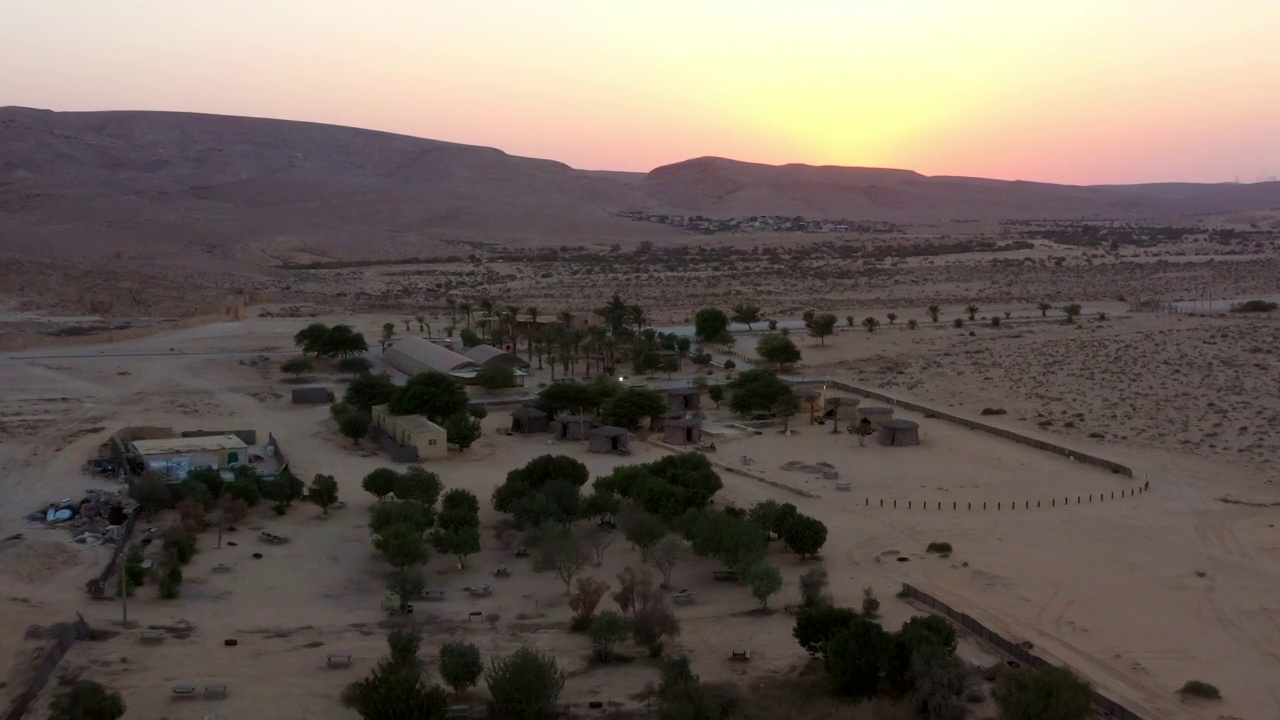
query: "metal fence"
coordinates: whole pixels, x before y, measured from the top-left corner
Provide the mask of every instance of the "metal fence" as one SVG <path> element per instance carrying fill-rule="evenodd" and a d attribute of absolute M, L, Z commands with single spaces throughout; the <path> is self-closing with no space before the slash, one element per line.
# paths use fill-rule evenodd
<path fill-rule="evenodd" d="M 902 596 L 920 603 L 942 614 L 987 643 L 995 647 L 1006 655 L 1030 667 L 1041 668 L 1052 664 L 1036 655 L 1023 645 L 1014 643 L 987 627 L 969 615 L 959 611 L 931 595 L 907 583 L 903 583 Z M 1092 692 L 1096 706 L 1108 716 L 1122 720 L 1146 720 L 1141 716 L 1135 713 L 1094 689 Z"/>

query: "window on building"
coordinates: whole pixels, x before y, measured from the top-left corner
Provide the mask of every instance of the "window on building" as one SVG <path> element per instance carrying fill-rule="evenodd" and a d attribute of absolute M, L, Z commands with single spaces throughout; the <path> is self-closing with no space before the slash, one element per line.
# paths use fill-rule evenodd
<path fill-rule="evenodd" d="M 430 446 L 434 446 L 438 445 L 438 440 L 434 438 L 430 439 L 429 438 L 428 445 Z"/>

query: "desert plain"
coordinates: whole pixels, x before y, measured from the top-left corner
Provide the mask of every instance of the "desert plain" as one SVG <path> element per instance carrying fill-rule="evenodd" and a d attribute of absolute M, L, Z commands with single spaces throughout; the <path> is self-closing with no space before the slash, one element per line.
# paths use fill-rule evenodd
<path fill-rule="evenodd" d="M 893 232 L 700 234 L 639 222 L 622 229 L 593 215 L 557 236 L 553 222 L 528 233 L 483 228 L 464 237 L 447 229 L 415 246 L 409 229 L 369 251 L 336 235 L 318 241 L 263 225 L 262 241 L 163 248 L 162 233 L 112 255 L 90 240 L 58 259 L 39 252 L 40 237 L 11 246 L 0 277 L 0 584 L 0 705 L 22 693 L 59 627 L 81 614 L 97 634 L 72 646 L 58 674 L 96 679 L 122 692 L 131 717 L 351 718 L 337 696 L 384 655 L 386 631 L 404 621 L 381 608 L 391 570 L 370 546 L 363 476 L 393 463 L 383 452 L 342 438 L 326 406 L 293 406 L 281 362 L 297 355 L 293 335 L 309 322 L 346 323 L 370 338 L 375 371 L 384 367 L 375 341 L 388 321 L 403 335 L 440 335 L 461 302 L 588 315 L 615 293 L 644 309 L 648 326 L 681 330 L 699 308 L 751 302 L 791 331 L 803 354 L 790 373 L 856 385 L 1070 447 L 1132 467 L 1131 478 L 913 411 L 898 414 L 920 423 L 920 446 L 886 447 L 795 418 L 792 430 L 712 435 L 723 488 L 716 504 L 743 507 L 773 498 L 823 521 L 831 533 L 818 561 L 770 547 L 785 582 L 766 615 L 743 587 L 711 580 L 717 563 L 688 553 L 675 568 L 672 585 L 697 593 L 697 603 L 676 608 L 682 629 L 667 650 L 688 654 L 700 678 L 761 691 L 812 671 L 810 659 L 791 636 L 798 577 L 813 566 L 827 569 L 836 603 L 855 606 L 870 587 L 888 627 L 928 610 L 895 596 L 908 582 L 1086 677 L 1097 690 L 1145 718 L 1280 718 L 1280 455 L 1280 313 L 1218 312 L 1223 301 L 1280 296 L 1280 213 L 1264 210 L 1103 221 L 896 218 Z M 67 528 L 24 519 L 49 503 L 119 486 L 82 468 L 111 433 L 130 426 L 251 429 L 276 437 L 299 478 L 333 474 L 344 506 L 329 513 L 298 503 L 283 517 L 257 507 L 218 548 L 205 532 L 178 600 L 160 600 L 148 585 L 124 606 L 118 599 L 90 600 L 84 590 L 115 549 L 74 543 Z M 476 445 L 423 465 L 481 498 L 482 548 L 461 570 L 449 557 L 432 557 L 426 574 L 446 599 L 416 606 L 427 656 L 449 639 L 467 639 L 493 658 L 527 643 L 556 657 L 569 673 L 563 699 L 575 718 L 606 712 L 649 717 L 657 668 L 645 658 L 625 665 L 592 665 L 586 638 L 566 631 L 570 613 L 563 583 L 514 555 L 521 541 L 487 500 L 509 471 L 544 453 L 564 453 L 585 462 L 593 477 L 673 451 L 638 437 L 629 456 L 587 454 L 586 443 L 502 434 L 523 392 L 471 390 L 491 407 Z M 687 366 L 671 379 L 723 383 L 752 363 L 764 323 L 735 331 L 738 368 Z M 584 575 L 610 581 L 641 558 L 620 536 Z M 996 650 L 962 631 L 960 656 L 976 666 L 1004 662 Z M 1182 702 L 1174 691 L 1193 678 L 1221 688 L 1220 702 Z M 171 686 L 226 684 L 223 700 L 173 701 Z M 808 309 L 841 319 L 832 336 L 809 338 L 798 322 Z M 849 486 L 781 467 L 792 461 L 830 463 Z M 341 393 L 349 377 L 322 363 L 307 380 Z M 170 636 L 158 646 L 138 643 L 139 627 L 165 628 Z M 729 426 L 735 417 L 704 402 L 710 428 Z M 1112 241 L 1081 242 L 1082 227 L 1114 230 Z M 27 717 L 44 718 L 55 680 L 34 703 Z M 262 546 L 261 529 L 289 537 L 288 545 Z M 534 369 L 526 393 L 552 380 L 548 369 Z M 331 653 L 352 655 L 350 668 L 326 668 Z M 491 584 L 491 597 L 468 598 L 464 587 Z M 946 558 L 924 551 L 939 540 L 955 547 Z M 205 187 L 198 207 L 210 212 L 217 194 Z M 1077 322 L 1064 322 L 1067 304 L 1081 305 Z M 482 707 L 483 685 L 462 700 Z M 987 699 L 971 716 L 996 717 Z M 728 661 L 740 649 L 752 652 L 748 664 Z M 670 381 L 662 372 L 632 381 Z"/>

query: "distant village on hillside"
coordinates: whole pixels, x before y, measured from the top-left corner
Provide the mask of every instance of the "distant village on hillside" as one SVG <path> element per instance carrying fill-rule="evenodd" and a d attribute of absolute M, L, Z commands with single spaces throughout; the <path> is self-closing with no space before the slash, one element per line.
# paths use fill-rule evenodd
<path fill-rule="evenodd" d="M 749 217 L 711 218 L 698 215 L 678 215 L 654 214 L 643 211 L 620 211 L 615 216 L 635 221 L 657 223 L 677 227 L 688 232 L 707 235 L 722 233 L 738 234 L 795 232 L 816 234 L 825 233 L 847 233 L 886 234 L 903 232 L 897 224 L 885 222 L 820 219 L 811 219 L 800 216 L 754 215 Z"/>

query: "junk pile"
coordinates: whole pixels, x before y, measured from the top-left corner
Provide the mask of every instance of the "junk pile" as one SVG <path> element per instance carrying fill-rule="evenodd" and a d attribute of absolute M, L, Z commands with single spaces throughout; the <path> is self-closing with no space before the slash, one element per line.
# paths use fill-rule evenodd
<path fill-rule="evenodd" d="M 85 544 L 97 544 L 116 541 L 134 503 L 121 492 L 97 490 L 89 490 L 84 498 L 77 500 L 65 498 L 58 502 L 49 503 L 45 508 L 31 513 L 25 518 L 31 521 L 44 523 L 50 526 L 62 526 L 76 533 L 76 541 Z"/>

